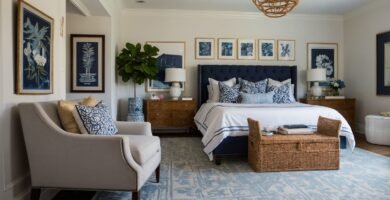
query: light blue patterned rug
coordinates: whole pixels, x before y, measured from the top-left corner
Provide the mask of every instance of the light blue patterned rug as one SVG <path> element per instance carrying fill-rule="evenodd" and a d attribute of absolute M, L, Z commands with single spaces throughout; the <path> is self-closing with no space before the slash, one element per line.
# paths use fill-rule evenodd
<path fill-rule="evenodd" d="M 370 200 L 390 199 L 390 158 L 376 154 L 358 148 L 352 153 L 344 149 L 341 154 L 341 165 L 340 170 L 283 172 L 269 173 L 254 173 L 245 159 L 234 158 L 222 161 L 222 165 L 218 166 L 208 160 L 207 156 L 203 153 L 200 138 L 189 138 L 179 137 L 177 138 L 161 138 L 162 147 L 161 179 L 159 184 L 155 182 L 154 174 L 141 191 L 141 198 L 150 200 L 157 199 L 197 200 L 201 199 L 208 200 L 232 199 L 236 200 L 253 199 L 297 199 L 301 200 L 308 199 L 323 200 L 327 199 L 331 200 L 344 199 L 351 200 L 355 199 Z M 98 200 L 126 200 L 131 199 L 131 192 L 98 192 L 93 199 Z"/>

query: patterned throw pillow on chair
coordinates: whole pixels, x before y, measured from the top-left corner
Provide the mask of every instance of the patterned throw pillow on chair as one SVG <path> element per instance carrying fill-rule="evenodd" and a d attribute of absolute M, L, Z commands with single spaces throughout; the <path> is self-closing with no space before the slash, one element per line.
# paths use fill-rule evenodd
<path fill-rule="evenodd" d="M 222 82 L 219 82 L 219 87 L 220 91 L 219 102 L 226 103 L 238 103 L 239 98 L 240 94 L 239 90 L 240 88 L 240 84 L 237 84 L 231 87 L 230 87 Z"/>
<path fill-rule="evenodd" d="M 111 116 L 108 107 L 101 101 L 95 107 L 80 105 L 76 105 L 76 109 L 72 112 L 80 129 L 82 134 L 105 135 L 115 135 L 118 131 L 114 121 Z"/>

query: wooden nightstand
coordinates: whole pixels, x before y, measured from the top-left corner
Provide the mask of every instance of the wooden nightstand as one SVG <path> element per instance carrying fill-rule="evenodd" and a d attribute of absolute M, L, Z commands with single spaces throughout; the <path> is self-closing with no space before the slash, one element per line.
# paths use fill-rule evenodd
<path fill-rule="evenodd" d="M 189 132 L 195 128 L 194 118 L 196 111 L 196 102 L 193 100 L 189 101 L 175 100 L 145 100 L 145 111 L 146 121 L 150 122 L 152 126 L 153 132 L 166 132 L 170 133 L 175 132 L 182 130 Z"/>
<path fill-rule="evenodd" d="M 355 114 L 355 99 L 353 98 L 347 98 L 345 99 L 300 99 L 300 102 L 308 104 L 324 106 L 332 108 L 338 111 L 346 119 L 353 130 L 354 130 L 355 126 L 354 120 Z"/>

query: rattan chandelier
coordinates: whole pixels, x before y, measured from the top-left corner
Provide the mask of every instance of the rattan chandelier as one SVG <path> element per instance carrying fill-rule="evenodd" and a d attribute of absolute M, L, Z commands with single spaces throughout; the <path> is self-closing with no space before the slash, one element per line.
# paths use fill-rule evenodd
<path fill-rule="evenodd" d="M 294 8 L 299 2 L 299 0 L 252 0 L 253 2 L 259 10 L 263 12 L 266 16 L 274 18 L 276 18 L 284 16 Z"/>

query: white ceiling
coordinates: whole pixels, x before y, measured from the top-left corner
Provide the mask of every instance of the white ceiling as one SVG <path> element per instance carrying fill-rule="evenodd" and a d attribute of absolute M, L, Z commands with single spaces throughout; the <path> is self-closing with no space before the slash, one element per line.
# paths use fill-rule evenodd
<path fill-rule="evenodd" d="M 135 9 L 139 8 L 150 9 L 174 9 L 197 10 L 206 10 L 229 11 L 254 12 L 258 11 L 254 4 L 253 5 L 252 0 L 144 0 L 146 3 L 136 3 L 137 0 L 123 0 L 123 5 L 127 8 L 131 8 Z M 298 14 L 317 14 L 338 15 L 342 15 L 347 13 L 371 1 L 376 1 L 374 0 L 300 0 L 300 2 L 296 8 L 291 12 Z"/>

